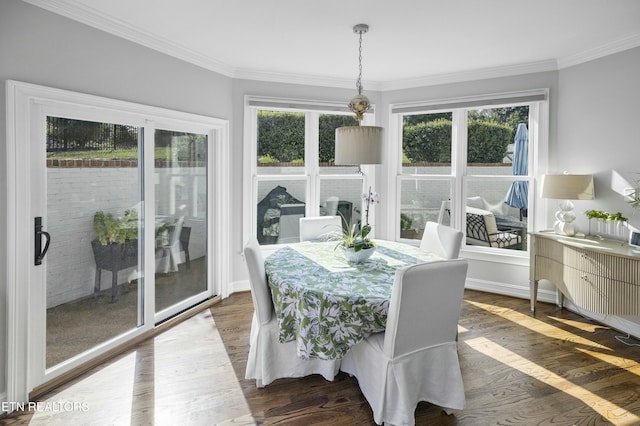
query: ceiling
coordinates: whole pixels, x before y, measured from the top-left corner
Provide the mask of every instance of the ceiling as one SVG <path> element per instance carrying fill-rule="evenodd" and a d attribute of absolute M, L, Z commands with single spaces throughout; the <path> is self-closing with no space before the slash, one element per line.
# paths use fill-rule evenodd
<path fill-rule="evenodd" d="M 363 83 L 365 88 L 383 90 L 560 69 L 640 45 L 640 1 L 634 0 L 437 0 L 326 0 L 316 1 L 286 0 L 227 0 L 23 0 L 35 5 L 217 72 L 231 77 L 354 88 L 358 72 L 358 35 L 351 30 L 356 23 L 369 24 L 369 32 L 363 35 Z"/>

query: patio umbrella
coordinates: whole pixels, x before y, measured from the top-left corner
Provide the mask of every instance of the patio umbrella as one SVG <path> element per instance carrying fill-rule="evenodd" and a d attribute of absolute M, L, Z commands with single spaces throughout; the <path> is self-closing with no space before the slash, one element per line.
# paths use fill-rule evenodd
<path fill-rule="evenodd" d="M 514 176 L 528 175 L 528 131 L 525 123 L 519 123 L 514 139 L 514 155 L 512 164 Z M 513 182 L 506 195 L 504 202 L 512 207 L 519 208 L 522 216 L 523 210 L 528 209 L 528 182 L 517 181 Z"/>

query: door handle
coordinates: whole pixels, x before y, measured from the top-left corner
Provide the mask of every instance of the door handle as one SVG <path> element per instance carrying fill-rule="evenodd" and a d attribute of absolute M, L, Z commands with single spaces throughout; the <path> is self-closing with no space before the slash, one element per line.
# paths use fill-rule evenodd
<path fill-rule="evenodd" d="M 35 217 L 34 223 L 35 239 L 35 259 L 34 264 L 38 265 L 42 264 L 42 260 L 47 252 L 49 247 L 51 238 L 49 233 L 42 230 L 42 217 Z M 42 245 L 42 238 L 43 234 L 45 238 L 45 244 L 43 249 Z"/>

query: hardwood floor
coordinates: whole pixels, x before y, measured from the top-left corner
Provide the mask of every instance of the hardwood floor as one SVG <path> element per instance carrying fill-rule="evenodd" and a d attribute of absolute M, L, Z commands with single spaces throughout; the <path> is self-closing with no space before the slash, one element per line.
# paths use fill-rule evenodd
<path fill-rule="evenodd" d="M 281 379 L 262 389 L 244 378 L 252 307 L 250 293 L 235 294 L 204 312 L 182 323 L 42 398 L 40 403 L 49 405 L 49 411 L 15 413 L 0 422 L 9 425 L 67 425 L 71 424 L 124 425 L 182 424 L 187 425 L 235 424 L 331 425 L 373 425 L 371 411 L 355 380 L 342 373 L 331 383 L 316 375 L 300 379 Z M 416 411 L 416 425 L 640 425 L 640 347 L 625 345 L 616 339 L 619 333 L 549 304 L 539 303 L 536 316 L 529 315 L 529 301 L 467 290 L 459 327 L 459 351 L 467 399 L 465 409 L 448 416 L 429 403 L 420 403 Z M 76 410 L 64 411 L 74 403 L 82 405 Z"/>

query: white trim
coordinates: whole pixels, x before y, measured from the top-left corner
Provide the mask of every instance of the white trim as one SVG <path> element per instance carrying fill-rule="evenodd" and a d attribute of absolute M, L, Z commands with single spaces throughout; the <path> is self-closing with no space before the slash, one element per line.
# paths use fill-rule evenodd
<path fill-rule="evenodd" d="M 577 53 L 558 59 L 558 69 L 563 69 L 577 65 L 604 57 L 640 46 L 640 34 L 635 34 L 624 38 Z"/>
<path fill-rule="evenodd" d="M 554 71 L 558 71 L 557 61 L 552 59 L 544 61 L 511 65 L 478 69 L 447 73 L 410 79 L 383 82 L 379 83 L 380 91 L 386 91 L 397 90 L 448 84 L 469 81 L 506 77 L 534 73 Z"/>
<path fill-rule="evenodd" d="M 496 107 L 507 106 L 513 104 L 520 104 L 530 102 L 549 101 L 549 88 L 539 89 L 525 90 L 508 92 L 488 93 L 470 96 L 466 96 L 447 98 L 441 98 L 427 99 L 419 101 L 389 104 L 390 114 L 402 114 L 412 112 L 416 113 L 425 112 L 450 111 L 458 108 L 468 109 L 473 107 L 490 105 Z"/>
<path fill-rule="evenodd" d="M 241 79 L 267 82 L 306 85 L 335 88 L 354 89 L 354 80 L 344 78 L 315 75 L 287 73 L 248 69 L 236 68 L 233 73 L 232 77 L 236 79 Z M 363 81 L 363 85 L 370 91 L 379 91 L 382 86 L 380 82 L 370 81 Z"/>
<path fill-rule="evenodd" d="M 33 280 L 33 208 L 36 204 L 32 181 L 35 172 L 32 167 L 34 155 L 29 152 L 33 122 L 39 120 L 43 114 L 53 111 L 70 111 L 82 117 L 105 117 L 126 120 L 153 132 L 156 125 L 174 130 L 206 133 L 212 137 L 215 131 L 220 135 L 212 141 L 218 155 L 209 169 L 216 173 L 216 197 L 209 197 L 209 229 L 218 234 L 209 239 L 209 260 L 213 268 L 209 280 L 215 280 L 218 287 L 216 293 L 228 293 L 225 283 L 229 276 L 230 260 L 229 252 L 228 207 L 214 212 L 214 206 L 224 206 L 224 197 L 228 197 L 229 149 L 228 121 L 209 117 L 175 111 L 8 80 L 6 84 L 7 98 L 7 206 L 7 256 L 7 398 L 11 401 L 27 401 L 29 392 L 35 386 L 75 367 L 84 361 L 79 355 L 55 368 L 47 370 L 42 377 L 43 360 L 32 356 L 31 338 L 34 328 L 45 329 L 29 323 L 34 320 L 34 313 L 29 313 L 30 300 L 37 296 L 30 293 Z M 154 310 L 147 306 L 144 326 L 106 342 L 91 352 L 95 355 L 102 353 L 154 326 Z M 147 175 L 144 181 L 147 191 L 145 211 L 149 212 L 153 198 L 153 180 Z M 146 159 L 153 156 L 153 150 L 144 150 Z M 147 232 L 147 243 L 153 240 L 152 232 Z M 147 268 L 151 268 L 156 262 L 149 262 L 147 254 Z M 153 295 L 153 289 L 148 289 L 147 296 Z M 209 181 L 212 185 L 213 175 L 210 171 Z M 41 340 L 41 333 L 34 338 Z M 214 289 L 210 286 L 209 297 Z"/>
<path fill-rule="evenodd" d="M 394 150 L 389 149 L 389 154 L 398 156 L 401 152 L 402 128 L 401 116 L 423 112 L 452 112 L 452 155 L 451 173 L 440 175 L 420 175 L 416 176 L 402 173 L 402 167 L 398 158 L 392 159 L 391 168 L 395 172 L 396 200 L 395 206 L 387 210 L 390 214 L 387 223 L 394 240 L 398 240 L 398 219 L 400 215 L 401 185 L 403 180 L 411 179 L 424 180 L 452 180 L 450 193 L 453 212 L 460 212 L 464 210 L 467 182 L 488 180 L 495 181 L 526 181 L 530 183 L 529 198 L 529 205 L 533 207 L 529 227 L 533 230 L 544 217 L 542 207 L 535 197 L 535 176 L 541 172 L 538 167 L 546 168 L 548 151 L 548 120 L 549 88 L 529 90 L 487 94 L 464 97 L 425 100 L 406 103 L 391 104 L 389 108 L 389 120 L 395 140 L 389 144 L 394 146 Z M 495 108 L 500 106 L 529 104 L 529 129 L 531 140 L 535 142 L 535 147 L 532 151 L 534 157 L 529 159 L 529 175 L 520 177 L 493 175 L 468 175 L 466 159 L 467 149 L 467 111 L 482 105 L 483 101 Z M 517 265 L 524 261 L 528 265 L 528 251 L 514 251 L 492 248 L 470 247 L 463 243 L 462 250 L 464 256 L 487 262 L 503 262 Z M 451 226 L 465 232 L 464 215 L 457 214 L 452 217 Z"/>
<path fill-rule="evenodd" d="M 316 143 L 319 137 L 318 123 L 321 114 L 347 115 L 352 113 L 345 111 L 344 101 L 318 101 L 314 100 L 244 95 L 243 181 L 243 221 L 242 248 L 246 243 L 249 237 L 257 234 L 257 190 L 259 182 L 280 181 L 305 181 L 305 215 L 310 216 L 319 215 L 321 183 L 326 180 L 344 179 L 349 180 L 362 179 L 362 192 L 369 182 L 375 183 L 375 176 L 369 177 L 368 173 L 372 173 L 376 170 L 373 165 L 365 165 L 361 167 L 365 173 L 364 177 L 358 174 L 322 174 L 316 160 L 319 155 L 319 147 Z M 258 110 L 303 112 L 305 116 L 305 145 L 304 149 L 305 165 L 297 174 L 258 174 L 257 161 L 257 114 Z M 373 124 L 375 116 L 371 111 L 366 113 L 362 124 Z M 371 221 L 375 222 L 375 212 L 371 212 L 370 217 Z"/>

